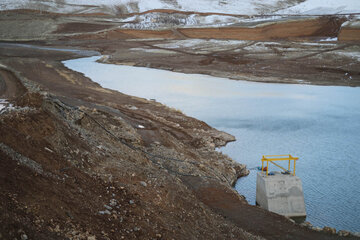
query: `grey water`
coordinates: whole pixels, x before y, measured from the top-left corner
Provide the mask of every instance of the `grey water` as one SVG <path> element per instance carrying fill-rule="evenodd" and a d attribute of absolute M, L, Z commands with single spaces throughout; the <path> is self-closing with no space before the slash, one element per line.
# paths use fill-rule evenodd
<path fill-rule="evenodd" d="M 92 57 L 65 61 L 65 66 L 82 73 L 104 87 L 114 89 L 127 94 L 155 100 L 181 110 L 188 115 L 203 120 L 213 127 L 234 135 L 238 140 L 219 150 L 241 163 L 247 164 L 248 168 L 260 166 L 262 155 L 288 154 L 301 158 L 297 161 L 296 174 L 302 179 L 308 220 L 315 226 L 328 226 L 360 233 L 360 88 L 260 83 L 246 82 L 195 74 L 184 74 L 161 70 L 145 68 L 104 64 L 94 62 L 100 57 Z M 249 176 L 239 179 L 236 185 L 236 190 L 247 198 L 250 204 L 255 204 L 256 171 L 252 170 Z"/>

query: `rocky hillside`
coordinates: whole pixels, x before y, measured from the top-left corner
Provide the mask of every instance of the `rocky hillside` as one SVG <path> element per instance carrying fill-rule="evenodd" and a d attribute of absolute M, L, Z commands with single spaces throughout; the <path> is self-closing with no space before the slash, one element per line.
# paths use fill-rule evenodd
<path fill-rule="evenodd" d="M 70 71 L 54 62 L 32 59 L 19 61 L 14 58 L 2 59 L 1 79 L 4 90 L 0 98 L 6 98 L 13 104 L 5 106 L 0 115 L 1 141 L 0 145 L 1 165 L 1 236 L 5 239 L 23 239 L 25 235 L 30 239 L 128 239 L 175 238 L 192 239 L 201 236 L 211 239 L 235 236 L 245 239 L 246 232 L 233 224 L 224 222 L 222 217 L 212 212 L 205 204 L 198 200 L 190 186 L 193 181 L 221 189 L 241 201 L 229 186 L 240 176 L 247 174 L 245 167 L 215 151 L 215 147 L 234 140 L 232 136 L 215 130 L 204 123 L 185 116 L 181 113 L 154 102 L 139 99 L 101 88 L 79 74 Z M 37 71 L 30 70 L 36 65 Z"/>

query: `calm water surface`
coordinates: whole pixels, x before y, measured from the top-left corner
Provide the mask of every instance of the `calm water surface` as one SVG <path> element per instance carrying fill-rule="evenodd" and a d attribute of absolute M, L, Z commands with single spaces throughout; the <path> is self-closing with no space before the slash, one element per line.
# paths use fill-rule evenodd
<path fill-rule="evenodd" d="M 205 121 L 212 126 L 236 136 L 237 141 L 220 150 L 241 163 L 245 163 L 250 168 L 261 165 L 261 156 L 271 154 L 291 154 L 300 158 L 297 164 L 296 174 L 302 179 L 304 191 L 308 221 L 317 226 L 331 226 L 337 228 L 360 232 L 360 92 L 360 88 L 254 83 L 242 81 L 236 81 L 195 74 L 184 74 L 167 71 L 144 68 L 103 64 L 93 62 L 100 57 L 92 57 L 75 60 L 65 61 L 65 65 L 73 70 L 81 72 L 104 87 L 118 90 L 127 94 L 156 100 L 172 107 L 180 109 L 186 114 Z M 256 172 L 252 170 L 250 175 L 239 180 L 236 185 L 236 189 L 247 198 L 250 203 L 254 204 L 255 198 Z"/>

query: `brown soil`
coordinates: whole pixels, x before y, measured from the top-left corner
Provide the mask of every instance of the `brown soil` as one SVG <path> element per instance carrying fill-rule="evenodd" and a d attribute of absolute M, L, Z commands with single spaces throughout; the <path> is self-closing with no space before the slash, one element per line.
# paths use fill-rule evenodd
<path fill-rule="evenodd" d="M 90 32 L 94 32 L 108 29 L 112 27 L 111 25 L 100 24 L 84 23 L 66 23 L 58 26 L 58 29 L 53 33 L 77 33 Z"/>
<path fill-rule="evenodd" d="M 66 39 L 88 39 L 86 40 L 92 39 L 90 40 L 99 39 L 107 39 L 111 40 L 122 39 L 155 39 L 153 38 L 160 39 L 177 39 L 178 37 L 173 31 L 169 30 L 143 30 L 123 29 L 117 29 L 115 30 L 105 31 L 95 35 L 91 34 L 85 34 L 76 36 L 68 37 L 63 38 Z"/>
<path fill-rule="evenodd" d="M 228 28 L 192 28 L 176 29 L 184 35 L 189 38 L 219 39 L 251 40 L 261 41 L 287 39 L 294 39 L 316 37 L 336 37 L 341 25 L 346 20 L 335 18 L 328 18 L 325 17 L 316 19 L 298 21 L 294 21 L 275 23 L 268 25 L 251 28 L 234 27 Z"/>
<path fill-rule="evenodd" d="M 350 42 L 359 42 L 360 40 L 360 29 L 358 28 L 351 28 L 346 27 L 342 28 L 339 34 L 339 38 L 338 36 L 339 41 Z"/>
<path fill-rule="evenodd" d="M 116 30 L 107 34 L 107 38 L 112 39 L 117 38 L 118 34 L 122 35 L 124 34 L 129 37 L 127 38 L 137 38 L 141 39 L 148 38 L 158 38 L 171 39 L 175 39 L 176 35 L 170 30 L 138 30 L 126 29 L 122 29 L 120 30 Z"/>

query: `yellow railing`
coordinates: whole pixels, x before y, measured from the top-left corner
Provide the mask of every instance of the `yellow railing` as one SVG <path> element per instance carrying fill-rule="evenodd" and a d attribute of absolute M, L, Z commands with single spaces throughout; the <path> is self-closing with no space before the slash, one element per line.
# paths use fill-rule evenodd
<path fill-rule="evenodd" d="M 268 177 L 269 163 L 269 162 L 282 169 L 286 172 L 290 173 L 295 176 L 296 162 L 299 158 L 297 157 L 293 157 L 289 154 L 290 155 L 264 155 L 262 158 L 262 171 L 264 171 L 264 162 L 265 160 L 267 165 L 266 168 L 266 174 Z M 279 165 L 272 161 L 288 161 L 288 169 L 286 169 L 283 167 Z M 293 172 L 290 171 L 291 166 L 291 162 L 292 160 L 294 161 L 293 166 Z"/>

